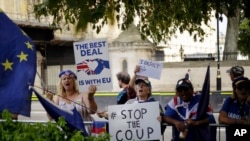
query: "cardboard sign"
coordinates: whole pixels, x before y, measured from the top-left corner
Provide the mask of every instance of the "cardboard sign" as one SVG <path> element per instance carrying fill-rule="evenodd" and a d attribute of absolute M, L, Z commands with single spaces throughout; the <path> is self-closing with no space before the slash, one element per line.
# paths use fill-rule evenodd
<path fill-rule="evenodd" d="M 161 136 L 160 123 L 157 119 L 157 118 L 160 114 L 159 107 L 159 102 L 146 102 L 144 103 L 129 104 L 119 105 L 111 105 L 108 107 L 109 119 L 109 132 L 111 135 L 111 141 L 121 141 L 127 140 L 125 141 L 134 140 L 160 140 Z"/>
<path fill-rule="evenodd" d="M 140 72 L 137 73 L 137 75 L 148 77 L 154 78 L 156 79 L 160 79 L 163 66 L 163 63 L 161 62 L 146 60 L 141 60 L 143 59 L 139 60 L 139 64 L 138 64 L 140 67 Z"/>
<path fill-rule="evenodd" d="M 77 73 L 77 79 L 79 87 L 80 92 L 84 92 L 88 91 L 89 84 L 90 85 L 95 85 L 97 86 L 97 90 L 111 90 L 112 88 L 112 83 L 110 65 L 109 58 L 108 45 L 106 40 L 104 39 L 94 39 L 96 40 L 91 40 L 79 42 L 74 42 L 74 51 L 75 61 Z"/>

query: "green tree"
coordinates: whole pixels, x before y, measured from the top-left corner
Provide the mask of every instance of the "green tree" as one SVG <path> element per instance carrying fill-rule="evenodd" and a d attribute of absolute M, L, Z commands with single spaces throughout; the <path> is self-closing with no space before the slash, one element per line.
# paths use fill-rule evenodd
<path fill-rule="evenodd" d="M 240 26 L 240 30 L 238 44 L 238 49 L 240 50 L 241 54 L 246 55 L 244 56 L 249 55 L 250 55 L 250 39 L 249 41 L 250 37 L 250 20 L 244 19 Z"/>
<path fill-rule="evenodd" d="M 98 34 L 105 24 L 114 24 L 116 19 L 118 22 L 118 26 L 123 30 L 127 29 L 129 25 L 133 22 L 136 17 L 140 18 L 138 26 L 144 40 L 146 36 L 152 37 L 154 43 L 158 43 L 161 41 L 167 42 L 177 31 L 181 32 L 188 31 L 195 41 L 203 41 L 206 34 L 202 27 L 203 23 L 209 26 L 208 23 L 213 15 L 214 11 L 217 11 L 217 15 L 224 14 L 228 20 L 224 57 L 225 60 L 236 60 L 237 54 L 237 44 L 241 13 L 249 13 L 249 0 L 83 0 L 47 0 L 42 3 L 35 6 L 34 10 L 37 17 L 52 15 L 54 19 L 54 23 L 57 27 L 62 20 L 67 24 L 71 23 L 77 25 L 77 30 L 86 30 L 88 24 L 91 24 L 93 28 Z M 250 14 L 245 14 L 246 16 L 250 17 Z"/>

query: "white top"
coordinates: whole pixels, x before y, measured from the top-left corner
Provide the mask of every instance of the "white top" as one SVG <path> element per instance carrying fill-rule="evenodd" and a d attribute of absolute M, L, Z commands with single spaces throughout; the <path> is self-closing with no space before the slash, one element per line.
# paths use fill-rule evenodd
<path fill-rule="evenodd" d="M 87 110 L 85 103 L 84 103 L 82 98 L 82 94 L 79 94 L 75 100 L 69 103 L 66 103 L 65 100 L 64 101 L 62 97 L 59 98 L 59 107 L 63 109 L 72 110 L 73 110 L 75 106 L 76 108 L 76 109 L 80 114 L 84 122 L 85 121 L 93 121 L 93 117 L 91 115 Z M 85 128 L 89 135 L 91 134 L 91 127 L 93 126 L 89 125 L 85 125 Z"/>

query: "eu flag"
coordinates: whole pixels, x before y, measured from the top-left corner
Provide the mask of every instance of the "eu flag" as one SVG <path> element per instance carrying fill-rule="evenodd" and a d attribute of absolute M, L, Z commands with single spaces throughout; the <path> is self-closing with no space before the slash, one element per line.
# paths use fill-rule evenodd
<path fill-rule="evenodd" d="M 32 92 L 28 88 L 29 84 L 33 85 L 34 83 L 36 71 L 36 49 L 31 39 L 11 20 L 6 16 L 4 12 L 0 8 L 0 113 L 5 109 L 9 110 L 12 114 L 18 114 L 30 117 L 31 105 L 31 96 Z"/>
<path fill-rule="evenodd" d="M 84 136 L 88 136 L 88 134 L 85 128 L 85 125 L 81 116 L 79 112 L 78 112 L 75 107 L 71 112 L 70 110 L 62 109 L 52 102 L 45 98 L 32 87 L 29 89 L 32 89 L 36 95 L 42 105 L 49 115 L 56 121 L 58 121 L 59 117 L 64 117 L 64 118 L 67 123 L 67 125 L 71 131 L 77 130 L 82 131 L 82 135 Z"/>

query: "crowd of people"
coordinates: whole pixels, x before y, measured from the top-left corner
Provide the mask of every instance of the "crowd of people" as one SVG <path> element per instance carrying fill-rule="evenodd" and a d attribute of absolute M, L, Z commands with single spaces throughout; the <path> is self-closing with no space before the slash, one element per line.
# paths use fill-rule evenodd
<path fill-rule="evenodd" d="M 208 125 L 216 122 L 212 109 L 208 104 L 206 114 L 201 118 L 197 118 L 198 111 L 198 107 L 200 103 L 201 93 L 195 92 L 190 77 L 185 77 L 178 80 L 175 88 L 176 94 L 162 109 L 162 105 L 159 105 L 160 111 L 158 119 L 161 124 L 161 134 L 163 134 L 167 124 L 172 126 L 172 136 L 170 137 L 172 141 L 216 141 L 216 129 Z M 249 119 L 250 87 L 250 80 L 244 76 L 244 69 L 240 66 L 234 66 L 227 71 L 232 81 L 232 96 L 226 98 L 220 110 L 218 119 L 219 123 L 229 125 L 226 129 L 227 141 L 230 141 L 230 125 L 250 125 Z M 70 70 L 64 70 L 59 73 L 60 80 L 57 89 L 58 93 L 54 98 L 52 94 L 48 93 L 46 97 L 62 108 L 69 109 L 76 107 L 78 111 L 82 116 L 85 121 L 93 121 L 92 114 L 96 114 L 101 118 L 105 118 L 108 120 L 109 116 L 108 111 L 99 111 L 94 97 L 96 90 L 96 86 L 90 85 L 87 94 L 80 93 L 77 87 L 76 82 L 77 76 Z M 150 81 L 147 77 L 135 75 L 140 71 L 140 66 L 135 66 L 134 75 L 131 79 L 127 72 L 120 72 L 116 74 L 119 86 L 122 90 L 118 94 L 116 104 L 132 104 L 156 101 L 152 93 L 152 85 Z M 87 130 L 90 134 L 91 126 L 87 126 Z M 81 106 L 74 103 L 81 103 Z"/>

